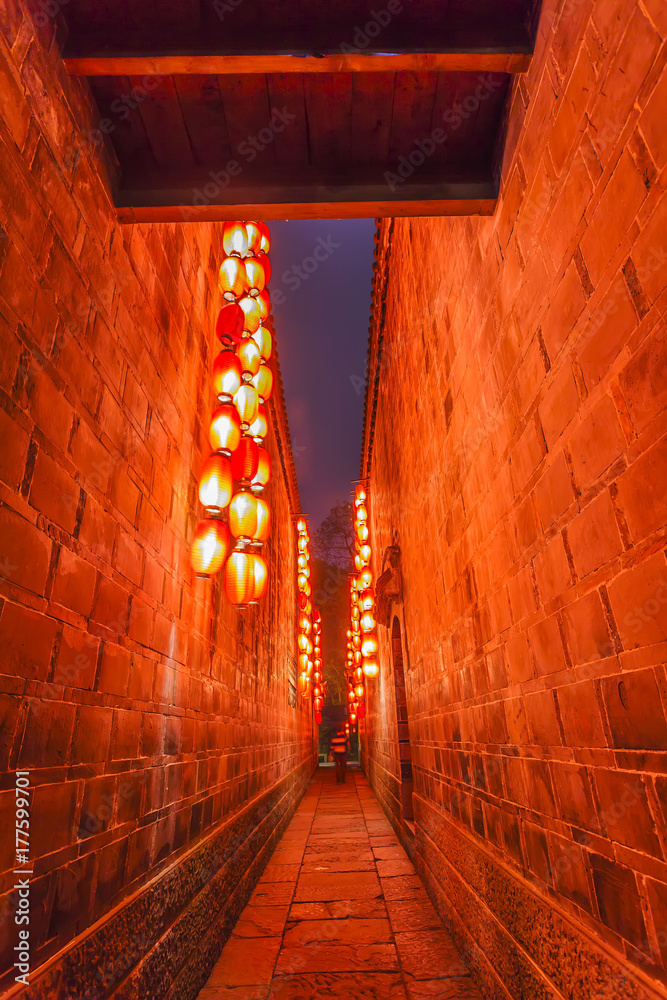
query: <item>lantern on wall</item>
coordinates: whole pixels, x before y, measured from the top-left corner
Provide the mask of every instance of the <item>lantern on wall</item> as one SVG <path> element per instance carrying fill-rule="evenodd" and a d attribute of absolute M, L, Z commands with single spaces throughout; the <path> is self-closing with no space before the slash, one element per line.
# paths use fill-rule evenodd
<path fill-rule="evenodd" d="M 198 493 L 200 501 L 206 510 L 208 514 L 220 515 L 229 504 L 232 494 L 232 464 L 226 455 L 216 452 L 208 458 L 201 472 Z"/>
<path fill-rule="evenodd" d="M 195 532 L 190 553 L 191 565 L 198 577 L 211 577 L 219 571 L 225 559 L 229 543 L 229 530 L 224 522 L 215 518 L 209 518 L 199 523 Z"/>

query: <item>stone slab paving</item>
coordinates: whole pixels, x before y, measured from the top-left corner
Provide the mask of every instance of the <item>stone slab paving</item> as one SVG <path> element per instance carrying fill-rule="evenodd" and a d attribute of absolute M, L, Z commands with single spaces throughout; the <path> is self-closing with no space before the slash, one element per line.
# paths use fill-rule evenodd
<path fill-rule="evenodd" d="M 318 770 L 299 808 L 271 858 L 207 982 L 199 994 L 199 1000 L 436 1000 L 482 1000 L 462 959 L 441 922 L 417 874 L 359 769 L 349 771 L 346 785 L 336 784 L 332 769 Z"/>

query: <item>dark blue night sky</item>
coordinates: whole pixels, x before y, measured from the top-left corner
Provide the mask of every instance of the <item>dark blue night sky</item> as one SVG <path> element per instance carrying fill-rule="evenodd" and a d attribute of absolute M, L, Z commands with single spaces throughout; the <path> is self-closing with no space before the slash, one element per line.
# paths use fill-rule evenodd
<path fill-rule="evenodd" d="M 278 351 L 282 373 L 302 508 L 314 529 L 336 501 L 349 498 L 350 482 L 358 477 L 359 469 L 373 256 L 374 219 L 271 222 L 271 273 L 270 289 Z"/>

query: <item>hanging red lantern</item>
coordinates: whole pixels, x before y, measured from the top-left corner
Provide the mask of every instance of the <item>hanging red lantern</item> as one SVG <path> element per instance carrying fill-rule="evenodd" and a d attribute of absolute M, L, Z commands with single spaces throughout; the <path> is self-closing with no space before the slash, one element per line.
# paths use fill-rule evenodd
<path fill-rule="evenodd" d="M 268 422 L 266 409 L 264 405 L 259 403 L 255 418 L 248 428 L 248 434 L 253 437 L 263 440 L 266 436 L 268 432 Z M 257 390 L 252 387 L 257 396 Z"/>
<path fill-rule="evenodd" d="M 239 444 L 241 436 L 241 423 L 238 412 L 233 405 L 225 403 L 216 408 L 212 416 L 209 434 L 210 446 L 217 451 L 233 452 Z"/>
<path fill-rule="evenodd" d="M 367 657 L 362 660 L 362 670 L 364 675 L 368 677 L 376 677 L 379 672 L 379 664 L 376 658 L 372 657 Z"/>
<path fill-rule="evenodd" d="M 357 712 L 357 716 L 360 721 L 365 717 L 366 711 L 366 707 L 365 703 L 361 703 L 358 707 Z"/>
<path fill-rule="evenodd" d="M 246 223 L 238 221 L 229 221 L 224 223 L 222 235 L 222 242 L 224 253 L 229 256 L 243 256 L 248 252 L 249 240 L 249 236 Z M 257 242 L 261 244 L 261 233 L 258 232 Z"/>
<path fill-rule="evenodd" d="M 298 606 L 299 610 L 305 610 L 307 603 L 307 599 L 305 594 L 299 593 L 298 598 Z"/>
<path fill-rule="evenodd" d="M 245 321 L 245 314 L 242 308 L 236 303 L 229 303 L 221 309 L 216 322 L 216 334 L 220 341 L 225 345 L 235 345 L 241 338 L 243 333 Z"/>
<path fill-rule="evenodd" d="M 315 721 L 318 726 L 322 723 L 322 712 L 320 711 L 316 711 L 315 714 Z"/>
<path fill-rule="evenodd" d="M 252 603 L 258 602 L 264 595 L 266 591 L 268 583 L 268 568 L 266 562 L 260 555 L 255 553 L 251 554 L 252 564 L 253 592 Z"/>
<path fill-rule="evenodd" d="M 373 633 L 369 633 L 363 636 L 361 646 L 361 650 L 363 658 L 369 658 L 374 657 L 378 650 L 378 643 L 377 634 Z"/>
<path fill-rule="evenodd" d="M 256 497 L 257 511 L 257 526 L 253 537 L 255 541 L 262 543 L 266 541 L 270 534 L 271 520 L 270 509 L 267 503 L 260 497 Z"/>
<path fill-rule="evenodd" d="M 369 588 L 360 593 L 359 602 L 360 607 L 365 611 L 373 609 L 375 604 L 375 594 L 374 590 Z"/>
<path fill-rule="evenodd" d="M 224 402 L 230 402 L 241 384 L 242 369 L 240 360 L 233 351 L 226 350 L 219 353 L 214 360 L 212 371 L 212 381 L 215 394 Z"/>
<path fill-rule="evenodd" d="M 251 334 L 255 333 L 259 327 L 261 315 L 261 311 L 256 299 L 251 296 L 245 296 L 239 300 L 238 304 L 244 312 L 244 329 Z"/>
<path fill-rule="evenodd" d="M 259 400 L 256 388 L 252 385 L 247 383 L 243 383 L 234 395 L 233 400 L 234 405 L 238 413 L 242 427 L 248 428 L 256 422 L 258 415 Z M 249 432 L 249 436 L 254 437 L 258 435 Z"/>
<path fill-rule="evenodd" d="M 231 460 L 231 472 L 235 480 L 239 482 L 252 481 L 258 471 L 259 457 L 259 448 L 255 441 L 247 435 L 243 435 L 237 448 L 233 453 Z"/>
<path fill-rule="evenodd" d="M 364 698 L 365 689 L 363 684 L 358 684 L 355 688 L 354 692 L 358 701 L 360 701 Z"/>
<path fill-rule="evenodd" d="M 267 256 L 263 254 L 263 258 L 249 257 L 245 260 L 245 265 L 249 294 L 254 297 L 258 296 L 264 289 L 270 274 L 270 269 Z"/>
<path fill-rule="evenodd" d="M 360 620 L 361 628 L 363 632 L 371 632 L 376 626 L 376 621 L 373 613 L 369 611 L 365 611 Z"/>
<path fill-rule="evenodd" d="M 313 702 L 314 708 L 317 712 L 321 712 L 323 705 L 323 701 L 322 697 L 315 697 Z"/>
<path fill-rule="evenodd" d="M 265 290 L 255 297 L 259 308 L 261 322 L 264 323 L 268 318 L 270 314 L 270 301 L 268 291 Z"/>
<path fill-rule="evenodd" d="M 225 565 L 225 574 L 224 578 L 226 595 L 230 603 L 239 606 L 247 605 L 253 597 L 255 586 L 255 581 L 251 554 L 239 551 L 232 551 Z"/>
<path fill-rule="evenodd" d="M 229 506 L 229 525 L 231 533 L 236 539 L 252 540 L 257 528 L 257 508 L 258 498 L 245 490 L 239 490 L 232 499 Z"/>
<path fill-rule="evenodd" d="M 236 354 L 240 362 L 243 372 L 247 372 L 252 376 L 256 376 L 260 369 L 261 359 L 259 348 L 253 338 L 250 337 L 241 339 L 236 348 Z"/>
<path fill-rule="evenodd" d="M 272 393 L 273 383 L 273 373 L 266 363 L 262 361 L 258 371 L 252 379 L 252 383 L 257 389 L 259 398 L 264 402 L 268 401 Z"/>
<path fill-rule="evenodd" d="M 263 360 L 267 361 L 270 359 L 272 351 L 272 335 L 268 327 L 262 325 L 252 334 L 252 338 L 256 342 Z"/>
<path fill-rule="evenodd" d="M 246 291 L 248 286 L 244 261 L 237 257 L 227 257 L 221 264 L 219 272 L 219 289 L 225 299 L 229 301 L 234 301 Z"/>
<path fill-rule="evenodd" d="M 227 456 L 216 452 L 207 459 L 201 472 L 198 492 L 200 501 L 205 508 L 212 513 L 219 513 L 227 507 L 231 499 L 233 487 L 232 480 L 232 468 L 230 460 Z"/>
<path fill-rule="evenodd" d="M 270 235 L 268 227 L 265 223 L 259 221 L 258 226 L 261 234 L 260 243 L 260 250 L 265 253 L 268 253 L 270 249 Z"/>
<path fill-rule="evenodd" d="M 247 236 L 247 253 L 255 255 L 260 251 L 261 239 L 261 231 L 257 222 L 251 221 L 245 224 Z"/>
<path fill-rule="evenodd" d="M 225 559 L 229 543 L 229 531 L 224 522 L 214 518 L 210 518 L 200 522 L 195 532 L 190 552 L 190 559 L 192 567 L 198 577 L 211 577 L 220 570 Z"/>
<path fill-rule="evenodd" d="M 258 444 L 258 469 L 251 485 L 253 490 L 261 491 L 269 482 L 271 473 L 271 465 L 269 452 L 262 446 Z"/>

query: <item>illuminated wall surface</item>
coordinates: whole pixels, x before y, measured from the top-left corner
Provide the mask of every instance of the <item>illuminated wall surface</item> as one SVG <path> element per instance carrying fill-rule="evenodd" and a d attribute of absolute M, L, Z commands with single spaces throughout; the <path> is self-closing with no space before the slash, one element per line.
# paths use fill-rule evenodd
<path fill-rule="evenodd" d="M 499 980 L 516 996 L 552 996 L 544 975 L 567 997 L 654 997 L 643 977 L 664 979 L 667 956 L 667 851 L 666 714 L 667 566 L 665 558 L 667 448 L 665 172 L 667 79 L 661 59 L 667 22 L 663 5 L 573 3 L 544 9 L 533 67 L 514 92 L 499 205 L 494 218 L 383 220 L 379 230 L 371 353 L 372 372 L 379 372 L 377 407 L 368 393 L 362 475 L 371 481 L 370 536 L 378 577 L 387 546 L 399 545 L 404 599 L 393 602 L 389 627 L 380 627 L 380 678 L 368 684 L 363 761 L 376 792 L 399 828 L 404 815 L 391 626 L 397 620 L 405 669 L 417 863 L 465 954 L 473 961 L 489 996 L 502 996 Z"/>
<path fill-rule="evenodd" d="M 176 977 L 190 989 L 200 986 L 313 771 L 312 702 L 294 698 L 297 605 L 296 540 L 292 517 L 299 509 L 280 389 L 267 404 L 272 478 L 264 494 L 271 506 L 272 530 L 264 548 L 270 579 L 260 607 L 239 614 L 225 598 L 222 572 L 212 582 L 197 579 L 189 566 L 190 545 L 202 509 L 197 496 L 198 477 L 209 452 L 209 421 L 215 404 L 210 367 L 219 348 L 214 326 L 222 300 L 217 286 L 222 250 L 222 224 L 118 226 L 99 174 L 99 154 L 79 138 L 94 122 L 82 89 L 47 50 L 51 21 L 36 39 L 18 6 L 11 3 L 2 10 L 1 236 L 0 574 L 1 761 L 3 770 L 28 770 L 34 789 L 30 817 L 31 897 L 30 945 L 32 970 L 120 903 L 107 923 L 58 961 L 44 982 L 32 974 L 28 996 L 86 996 L 107 997 L 133 969 L 133 987 L 152 995 Z M 0 946 L 3 973 L 15 962 L 14 790 L 13 774 L 0 797 L 3 820 Z"/>

